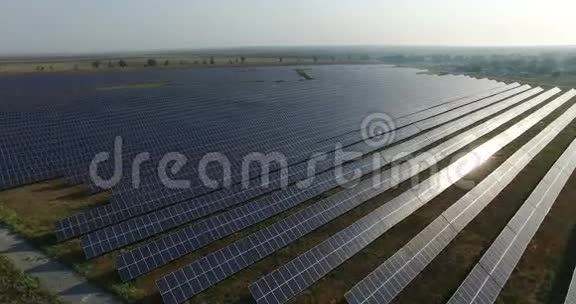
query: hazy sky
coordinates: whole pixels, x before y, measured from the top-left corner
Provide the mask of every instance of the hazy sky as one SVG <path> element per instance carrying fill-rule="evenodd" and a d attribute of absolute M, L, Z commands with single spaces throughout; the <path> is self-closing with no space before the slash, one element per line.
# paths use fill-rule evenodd
<path fill-rule="evenodd" d="M 571 0 L 315 0 L 60 0 L 0 0 L 0 53 L 84 52 L 243 46 L 306 45 L 558 45 L 576 45 L 576 1 Z"/>

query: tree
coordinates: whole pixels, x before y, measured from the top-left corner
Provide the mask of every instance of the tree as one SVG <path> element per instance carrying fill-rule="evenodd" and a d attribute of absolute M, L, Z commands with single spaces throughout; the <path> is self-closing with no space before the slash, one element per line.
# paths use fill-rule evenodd
<path fill-rule="evenodd" d="M 165 66 L 169 66 L 170 65 L 170 61 L 169 60 L 165 60 L 164 65 Z"/>
<path fill-rule="evenodd" d="M 210 59 L 210 64 L 213 65 L 215 64 L 215 60 L 213 56 L 211 56 Z"/>
<path fill-rule="evenodd" d="M 146 66 L 155 66 L 157 65 L 157 61 L 155 59 L 151 58 L 152 59 L 148 59 L 147 62 Z"/>
<path fill-rule="evenodd" d="M 52 65 L 50 65 L 49 68 L 49 70 L 53 71 L 54 69 Z"/>
<path fill-rule="evenodd" d="M 118 66 L 122 68 L 128 67 L 127 66 L 126 60 L 125 62 L 123 59 L 122 60 L 121 58 L 118 62 Z"/>
<path fill-rule="evenodd" d="M 205 58 L 203 61 L 204 66 L 205 65 L 209 63 L 208 62 Z"/>
<path fill-rule="evenodd" d="M 317 63 L 318 61 L 318 57 L 317 56 L 313 56 L 312 58 L 314 63 Z"/>
<path fill-rule="evenodd" d="M 244 64 L 246 60 L 246 59 L 243 55 L 241 58 L 241 63 Z"/>
<path fill-rule="evenodd" d="M 110 60 L 107 65 L 109 69 L 110 68 L 113 68 L 114 66 L 112 62 Z"/>
<path fill-rule="evenodd" d="M 331 56 L 330 58 L 332 62 L 335 62 L 336 61 L 335 56 Z"/>
<path fill-rule="evenodd" d="M 283 62 L 283 57 L 279 57 L 278 62 L 281 63 Z"/>
<path fill-rule="evenodd" d="M 99 68 L 99 67 L 101 63 L 100 61 L 96 61 L 92 62 L 92 67 L 96 69 Z"/>

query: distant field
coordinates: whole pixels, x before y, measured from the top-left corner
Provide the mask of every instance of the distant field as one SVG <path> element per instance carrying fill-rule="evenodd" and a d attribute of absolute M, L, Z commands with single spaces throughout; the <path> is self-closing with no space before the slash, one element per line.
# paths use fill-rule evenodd
<path fill-rule="evenodd" d="M 376 62 L 358 58 L 354 59 L 345 57 L 327 56 L 314 58 L 313 56 L 273 56 L 258 57 L 230 56 L 177 56 L 157 55 L 142 57 L 120 57 L 98 58 L 73 58 L 5 59 L 0 59 L 0 74 L 42 73 L 67 72 L 94 72 L 117 71 L 149 70 L 158 69 L 174 69 L 217 66 L 217 67 L 230 66 L 288 65 L 309 64 L 361 63 Z M 154 65 L 148 64 L 150 59 L 156 60 Z M 124 62 L 122 67 L 120 61 Z"/>

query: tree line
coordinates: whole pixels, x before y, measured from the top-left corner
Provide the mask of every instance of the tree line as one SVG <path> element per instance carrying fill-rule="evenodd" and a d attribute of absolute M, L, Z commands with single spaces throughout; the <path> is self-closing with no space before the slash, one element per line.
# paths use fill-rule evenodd
<path fill-rule="evenodd" d="M 563 56 L 563 57 L 547 55 L 521 55 L 517 54 L 505 55 L 474 55 L 470 56 L 445 54 L 423 55 L 416 55 L 396 54 L 394 55 L 381 56 L 380 60 L 385 63 L 398 64 L 413 64 L 427 66 L 437 66 L 447 71 L 459 73 L 465 73 L 484 74 L 498 76 L 544 77 L 556 78 L 565 75 L 576 75 L 576 56 Z"/>
<path fill-rule="evenodd" d="M 162 66 L 167 67 L 171 66 L 202 65 L 215 65 L 219 63 L 214 56 L 210 56 L 203 59 L 189 60 L 182 59 L 178 60 L 150 58 L 146 59 L 143 64 L 136 61 L 129 62 L 125 59 L 105 60 L 95 60 L 89 63 L 92 69 L 115 68 L 122 68 L 142 66 L 145 67 L 155 67 Z M 350 61 L 365 61 L 373 59 L 368 55 L 354 55 L 349 54 L 344 57 L 337 58 L 335 55 L 326 55 L 322 56 L 314 55 L 308 57 L 304 56 L 290 56 L 290 58 L 298 64 L 307 60 L 316 64 L 320 62 L 333 62 L 331 63 L 341 62 L 345 60 Z M 234 56 L 236 57 L 229 58 L 227 62 L 231 65 L 242 65 L 248 62 L 247 58 L 244 56 Z M 53 66 L 36 66 L 36 71 L 54 70 Z M 280 64 L 286 63 L 286 56 L 276 56 L 276 62 Z M 80 70 L 80 66 L 75 63 L 73 70 Z"/>

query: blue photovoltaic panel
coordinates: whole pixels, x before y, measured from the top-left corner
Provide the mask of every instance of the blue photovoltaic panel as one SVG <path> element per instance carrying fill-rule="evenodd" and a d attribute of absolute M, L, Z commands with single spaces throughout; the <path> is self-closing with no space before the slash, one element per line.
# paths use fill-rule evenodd
<path fill-rule="evenodd" d="M 124 280 L 132 279 L 142 274 L 171 261 L 203 246 L 210 242 L 240 230 L 288 209 L 329 189 L 338 185 L 337 180 L 329 172 L 318 176 L 321 181 L 305 189 L 300 189 L 295 186 L 222 214 L 206 220 L 153 242 L 129 251 L 119 256 L 117 264 L 120 275 Z M 400 152 L 409 153 L 414 152 L 446 136 L 497 112 L 521 101 L 540 89 L 535 89 L 534 91 L 519 95 L 496 105 L 454 121 L 435 130 L 401 144 L 382 153 L 384 161 L 379 165 L 384 166 L 390 159 L 386 155 L 392 156 Z M 370 157 L 361 161 L 352 163 L 346 167 L 351 172 L 358 168 L 362 169 L 363 175 L 376 169 Z M 131 225 L 140 236 L 152 234 L 136 227 L 141 227 L 136 222 L 123 228 L 117 238 L 121 240 L 126 238 L 131 240 L 139 237 L 129 234 Z M 517 107 L 514 111 L 518 114 L 544 100 L 537 99 Z M 155 229 L 155 218 L 142 219 L 145 229 Z M 175 212 L 176 217 L 180 217 L 187 211 Z M 92 255 L 91 248 L 87 248 L 88 255 Z M 325 180 L 323 175 L 327 175 Z M 115 243 L 120 244 L 120 240 Z"/>
<path fill-rule="evenodd" d="M 352 256 L 401 221 L 442 192 L 481 163 L 478 158 L 485 160 L 521 135 L 543 118 L 565 102 L 564 100 L 555 100 L 477 148 L 420 184 L 367 215 L 350 226 L 288 263 L 253 283 L 250 288 L 253 295 L 258 303 L 284 303 L 302 291 Z M 549 91 L 553 95 L 559 92 L 558 88 Z"/>
<path fill-rule="evenodd" d="M 299 212 L 237 242 L 221 250 L 217 251 L 158 281 L 158 285 L 165 301 L 170 303 L 188 298 L 210 286 L 281 248 L 368 199 L 388 189 L 388 185 L 393 185 L 417 173 L 409 162 L 403 165 L 404 169 L 399 171 L 404 173 L 385 179 L 382 184 L 384 188 L 374 187 L 370 181 L 361 182 L 356 188 L 342 191 Z M 471 134 L 480 136 L 489 132 L 518 114 L 509 111 L 494 119 L 465 132 L 441 144 L 429 152 L 433 155 L 449 155 L 476 139 Z M 418 169 L 425 170 L 425 165 L 433 165 L 437 158 L 428 159 L 427 155 L 422 155 L 414 163 L 418 164 Z M 533 101 L 543 101 L 560 91 L 556 89 L 535 98 Z M 183 277 L 185 272 L 188 280 L 182 281 L 176 277 Z M 176 280 L 177 285 L 171 284 Z"/>
<path fill-rule="evenodd" d="M 523 253 L 545 218 L 576 166 L 576 141 L 574 141 L 556 162 L 496 239 L 451 298 L 448 303 L 452 304 L 461 303 L 494 303 L 522 256 Z M 565 116 L 564 127 L 574 118 L 576 111 L 572 110 L 571 117 Z M 566 303 L 574 303 L 569 292 Z M 554 130 L 547 130 L 553 132 Z"/>
<path fill-rule="evenodd" d="M 82 238 L 83 247 L 88 258 L 93 257 L 143 239 L 202 217 L 259 196 L 270 191 L 270 184 L 258 187 L 245 189 L 241 184 L 207 196 L 177 204 L 158 211 L 144 215 L 90 234 Z M 500 102 L 493 106 L 476 112 L 470 116 L 460 117 L 457 121 L 453 121 L 448 124 L 452 126 L 463 121 L 468 125 L 482 118 L 521 101 L 523 97 L 529 97 L 542 89 L 534 89 L 507 100 Z M 337 181 L 330 170 L 336 162 L 330 159 L 319 164 L 316 171 L 320 172 L 327 171 L 318 175 L 315 179 L 317 183 L 322 182 L 328 178 L 333 179 L 331 186 L 323 185 L 314 185 L 321 189 L 314 192 L 311 188 L 303 190 L 296 184 L 292 186 L 293 190 L 283 191 L 280 195 L 298 191 L 307 193 L 307 197 L 316 193 L 316 195 L 333 187 L 337 186 Z M 394 140 L 400 141 L 418 133 L 420 129 L 416 128 L 405 128 L 397 131 Z M 307 164 L 303 163 L 300 171 L 295 171 L 294 167 L 290 168 L 290 176 L 302 180 L 307 178 L 308 169 Z M 367 154 L 379 148 L 360 143 L 363 145 L 357 145 L 346 149 Z M 487 99 L 478 106 L 492 103 L 494 99 Z M 367 168 L 371 165 L 370 160 L 365 158 Z M 435 117 L 435 121 L 440 121 L 446 118 Z M 458 130 L 465 126 L 461 125 L 453 129 Z M 452 116 L 447 119 L 452 121 Z M 440 128 L 446 129 L 446 125 Z M 410 152 L 408 149 L 402 152 Z M 277 187 L 281 186 L 279 181 Z M 465 114 L 461 112 L 456 114 Z"/>
<path fill-rule="evenodd" d="M 521 148 L 486 178 L 449 208 L 431 224 L 368 276 L 360 282 L 345 295 L 349 303 L 390 303 L 447 245 L 511 182 L 532 159 L 540 151 L 555 138 L 557 134 L 569 124 L 576 116 L 576 106 L 573 106 L 572 110 L 567 112 Z M 569 92 L 556 100 L 558 105 L 565 102 L 574 96 L 573 92 Z M 471 282 L 478 282 L 477 277 L 482 277 L 482 272 L 471 278 Z M 494 290 L 488 283 L 486 292 L 492 295 Z M 482 287 L 478 285 L 467 289 L 467 291 L 478 290 Z M 510 236 L 507 232 L 503 236 Z M 537 189 L 535 192 L 542 192 Z"/>
<path fill-rule="evenodd" d="M 59 239 L 63 239 L 76 236 L 107 225 L 111 225 L 118 221 L 131 217 L 135 215 L 152 211 L 156 209 L 176 203 L 186 201 L 186 194 L 181 191 L 168 195 L 158 196 L 161 200 L 147 198 L 147 196 L 143 196 L 142 201 L 136 205 L 128 204 L 124 206 L 117 204 L 100 207 L 65 220 L 59 223 L 56 232 Z M 449 116 L 443 115 L 423 122 L 416 126 L 430 127 L 432 123 L 437 124 L 455 118 L 456 115 L 462 115 L 462 110 L 452 112 Z M 222 200 L 225 194 L 216 193 L 205 197 L 201 197 L 187 203 L 194 204 L 197 208 L 202 206 L 204 201 L 209 202 Z M 521 92 L 529 88 L 524 86 L 506 92 L 495 97 L 489 98 L 481 103 L 487 104 L 501 100 L 501 99 Z M 307 163 L 302 163 L 296 167 L 291 167 L 289 172 L 299 172 L 299 176 L 305 175 L 307 171 Z M 244 196 L 238 196 L 233 189 L 224 189 L 223 191 L 231 192 L 229 200 L 236 201 Z M 413 134 L 409 127 L 398 132 L 398 135 L 406 135 Z M 245 196 L 254 197 L 262 194 L 262 190 L 251 193 Z M 281 184 L 277 182 L 277 188 Z M 165 190 L 160 189 L 158 193 Z M 365 150 L 367 147 L 361 147 Z M 274 186 L 274 179 L 272 179 L 273 184 Z"/>

